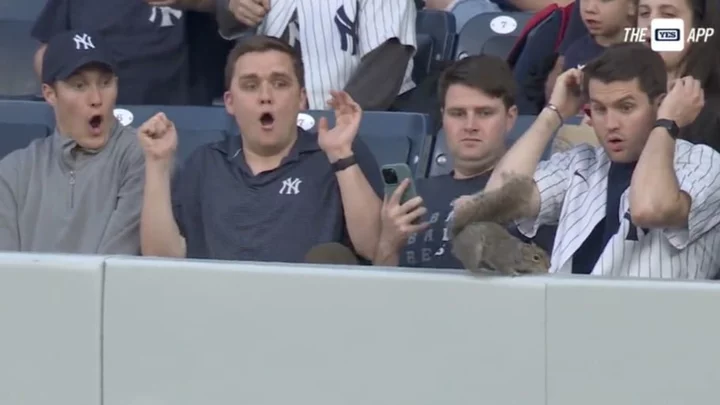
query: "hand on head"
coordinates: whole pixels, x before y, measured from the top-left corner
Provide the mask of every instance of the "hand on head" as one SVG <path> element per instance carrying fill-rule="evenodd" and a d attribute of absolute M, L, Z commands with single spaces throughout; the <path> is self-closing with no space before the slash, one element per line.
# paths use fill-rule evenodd
<path fill-rule="evenodd" d="M 578 114 L 585 103 L 582 90 L 583 77 L 580 69 L 573 68 L 566 71 L 558 76 L 550 98 L 549 103 L 557 107 L 560 113 L 564 119 Z"/>
<path fill-rule="evenodd" d="M 394 251 L 399 251 L 406 244 L 409 237 L 414 233 L 426 230 L 429 226 L 429 222 L 420 222 L 420 218 L 427 213 L 427 209 L 423 206 L 423 202 L 422 198 L 418 196 L 407 201 L 403 204 L 400 204 L 402 196 L 410 185 L 410 179 L 404 179 L 391 196 L 386 195 L 382 206 L 381 215 L 381 230 L 380 243 L 390 245 Z"/>
<path fill-rule="evenodd" d="M 660 104 L 658 111 L 658 118 L 672 120 L 681 128 L 690 124 L 697 118 L 705 104 L 704 93 L 700 82 L 692 77 L 688 76 L 675 80 L 669 84 L 669 91 Z"/>

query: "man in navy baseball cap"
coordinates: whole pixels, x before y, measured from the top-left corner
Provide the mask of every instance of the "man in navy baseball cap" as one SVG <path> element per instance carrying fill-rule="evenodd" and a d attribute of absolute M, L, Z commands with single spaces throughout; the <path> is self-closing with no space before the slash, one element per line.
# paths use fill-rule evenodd
<path fill-rule="evenodd" d="M 88 65 L 95 65 L 106 69 L 111 72 L 115 72 L 115 64 L 110 50 L 100 35 L 88 32 L 72 31 L 67 31 L 52 37 L 48 43 L 43 57 L 42 80 L 44 84 L 52 85 L 59 80 L 66 80 L 80 69 Z"/>

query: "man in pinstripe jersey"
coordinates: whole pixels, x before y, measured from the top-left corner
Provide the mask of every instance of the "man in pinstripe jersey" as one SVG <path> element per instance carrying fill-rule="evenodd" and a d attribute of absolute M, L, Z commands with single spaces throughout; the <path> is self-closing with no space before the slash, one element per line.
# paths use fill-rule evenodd
<path fill-rule="evenodd" d="M 704 279 L 714 277 L 720 264 L 720 154 L 708 147 L 676 139 L 679 129 L 689 124 L 696 118 L 704 103 L 704 97 L 698 81 L 690 77 L 677 80 L 669 91 L 663 62 L 658 54 L 639 44 L 624 44 L 611 47 L 582 70 L 571 69 L 559 77 L 548 106 L 543 110 L 534 124 L 500 161 L 485 189 L 502 187 L 503 173 L 534 176 L 536 187 L 526 219 L 518 220 L 519 230 L 531 237 L 539 225 L 557 223 L 558 229 L 552 255 L 550 272 L 685 279 Z M 581 145 L 552 157 L 549 161 L 539 162 L 542 152 L 563 119 L 576 113 L 589 96 L 593 126 L 601 145 L 597 148 Z M 463 209 L 464 197 L 456 203 L 456 209 Z"/>
<path fill-rule="evenodd" d="M 412 0 L 218 0 L 216 13 L 221 35 L 230 40 L 238 39 L 249 33 L 253 33 L 277 37 L 286 41 L 300 53 L 304 66 L 309 109 L 326 109 L 331 90 L 345 90 L 365 110 L 387 110 L 399 95 L 407 92 L 415 87 L 411 77 L 413 67 L 412 59 L 416 46 L 416 8 Z"/>

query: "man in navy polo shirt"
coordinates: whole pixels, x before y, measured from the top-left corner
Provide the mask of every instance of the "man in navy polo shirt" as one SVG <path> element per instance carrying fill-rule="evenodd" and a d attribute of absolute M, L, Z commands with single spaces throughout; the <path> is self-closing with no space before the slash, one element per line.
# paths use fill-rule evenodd
<path fill-rule="evenodd" d="M 361 256 L 372 259 L 378 241 L 381 200 L 383 185 L 377 163 L 366 145 L 356 138 L 362 112 L 357 104 L 344 92 L 335 92 L 329 105 L 335 110 L 336 126 L 329 130 L 327 120 L 320 120 L 318 134 L 308 133 L 297 127 L 297 116 L 306 99 L 303 83 L 303 66 L 292 47 L 281 40 L 258 35 L 236 45 L 228 58 L 225 75 L 227 91 L 224 96 L 226 110 L 234 116 L 241 134 L 201 147 L 192 154 L 171 182 L 172 159 L 177 145 L 177 135 L 173 125 L 161 112 L 138 128 L 138 135 L 145 150 L 147 175 L 141 224 L 141 240 L 143 255 L 238 260 L 300 262 L 314 245 L 331 242 L 345 243 Z"/>

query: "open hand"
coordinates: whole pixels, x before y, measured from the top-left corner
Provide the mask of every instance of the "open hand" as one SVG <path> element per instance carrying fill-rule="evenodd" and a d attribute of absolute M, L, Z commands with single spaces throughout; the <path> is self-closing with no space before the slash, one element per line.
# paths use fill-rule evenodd
<path fill-rule="evenodd" d="M 704 92 L 699 81 L 689 76 L 673 81 L 669 91 L 661 103 L 658 112 L 658 119 L 668 119 L 673 121 L 681 128 L 690 124 L 697 118 L 705 104 Z"/>
<path fill-rule="evenodd" d="M 349 94 L 343 91 L 331 91 L 332 98 L 327 104 L 334 110 L 335 118 L 335 128 L 329 129 L 328 120 L 324 117 L 319 120 L 318 127 L 318 141 L 321 148 L 328 156 L 331 161 L 335 161 L 352 155 L 352 145 L 358 131 L 362 115 L 362 108 L 351 98 Z"/>

